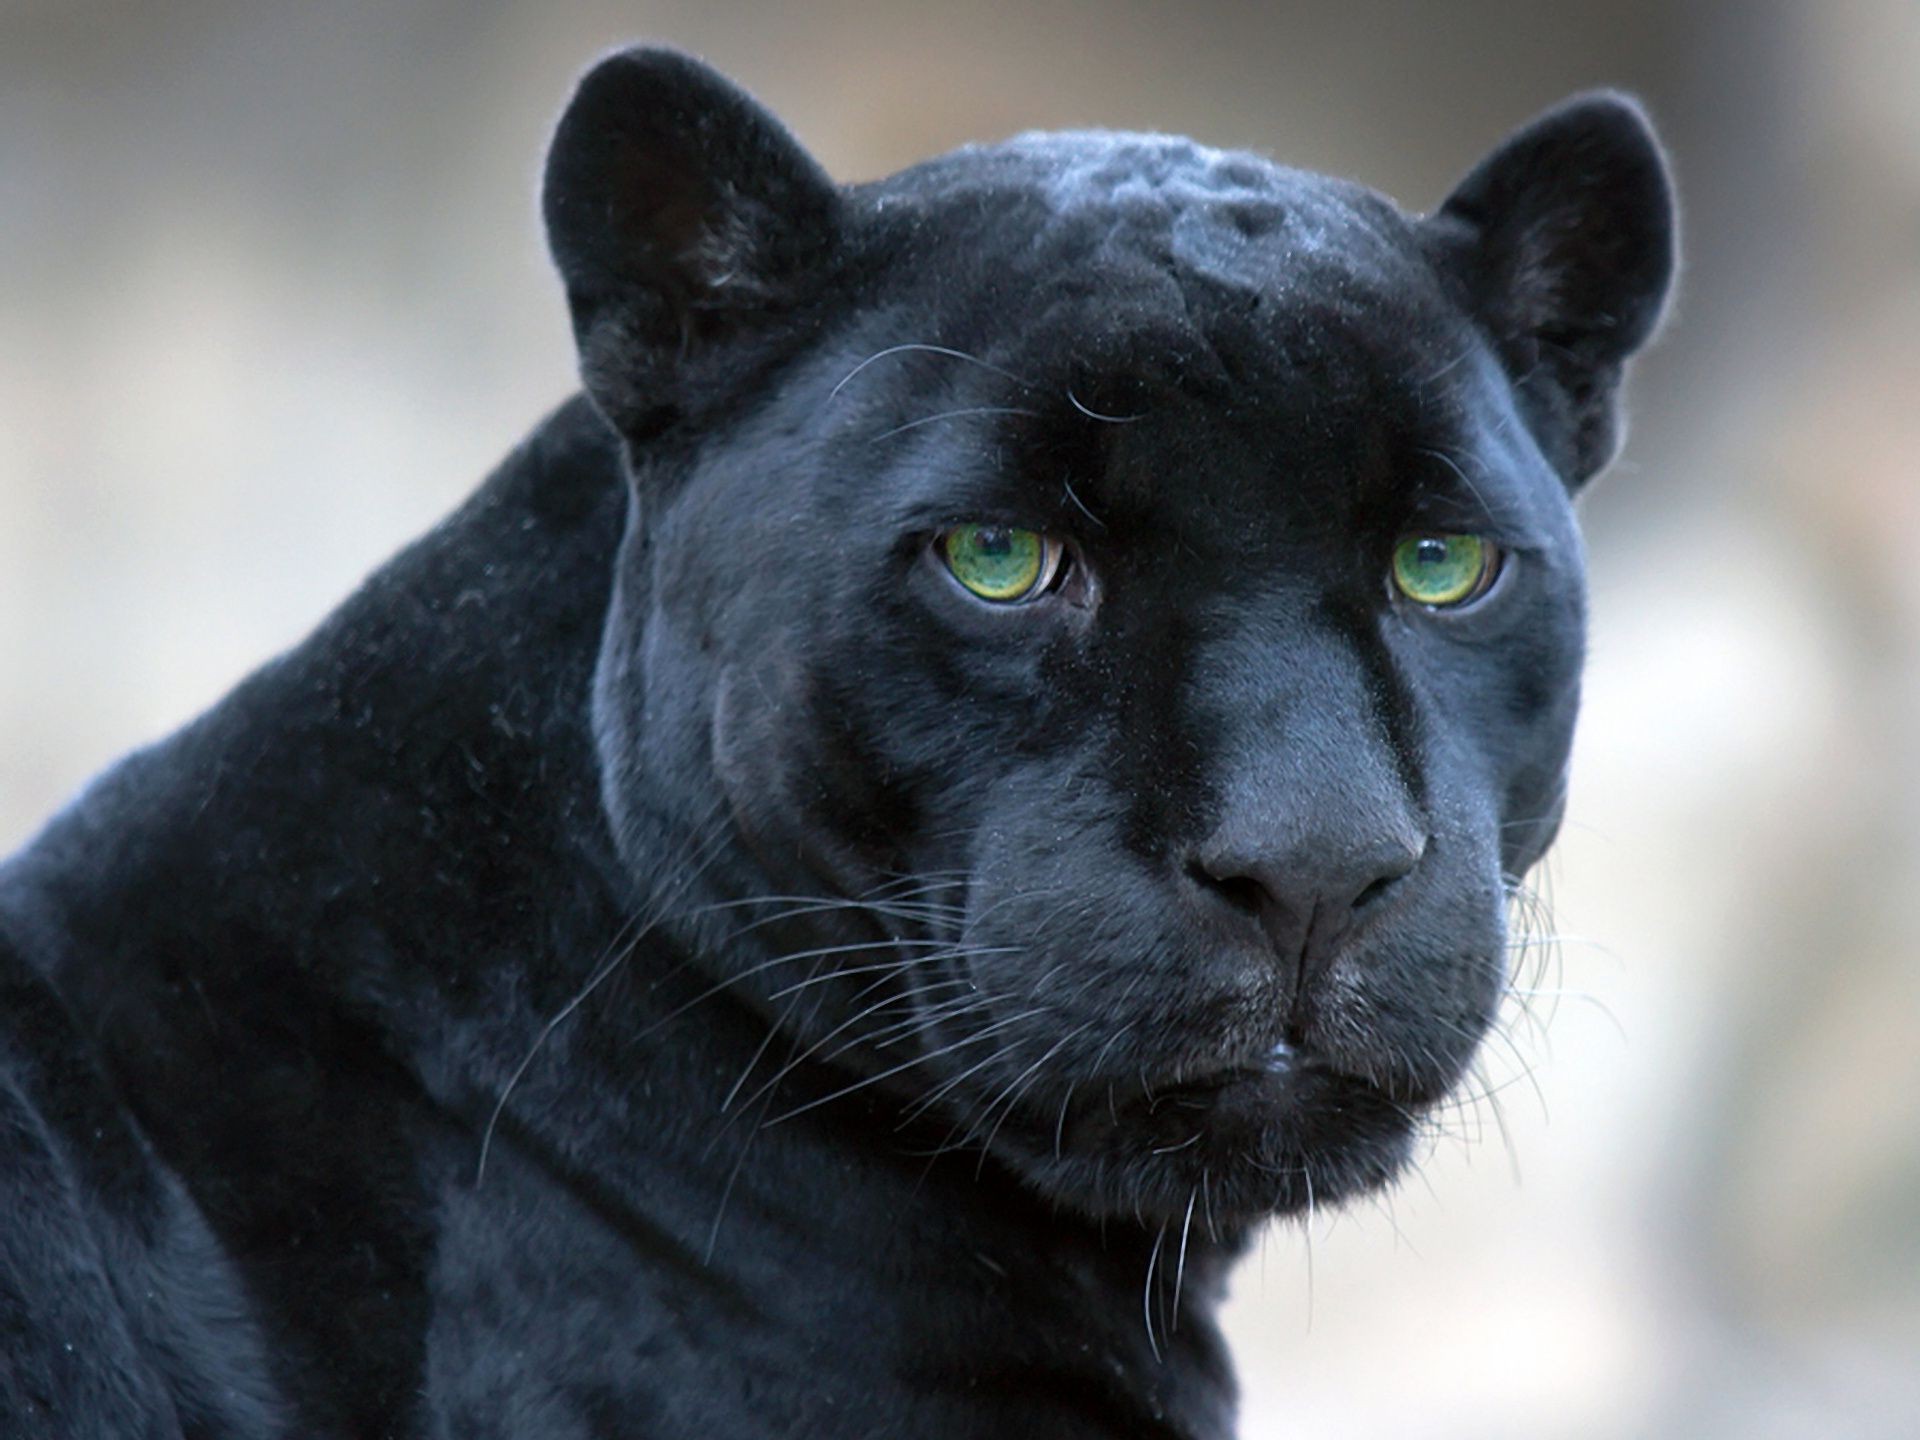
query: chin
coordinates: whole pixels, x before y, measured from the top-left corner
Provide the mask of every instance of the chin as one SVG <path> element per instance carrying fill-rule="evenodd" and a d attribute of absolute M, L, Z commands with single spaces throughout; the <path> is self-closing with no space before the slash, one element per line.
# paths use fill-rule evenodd
<path fill-rule="evenodd" d="M 1191 1081 L 1151 1088 L 1138 1082 L 1096 1087 L 1064 1104 L 1050 1121 L 1033 1114 L 1008 1122 L 995 1137 L 992 1149 L 1030 1184 L 1063 1205 L 1097 1219 L 1128 1217 L 1155 1223 L 1193 1217 L 1225 1240 L 1272 1217 L 1305 1213 L 1389 1186 L 1408 1165 L 1417 1126 L 1430 1100 L 1394 1098 L 1369 1081 L 1284 1053 L 1263 1069 L 1234 1069 Z"/>

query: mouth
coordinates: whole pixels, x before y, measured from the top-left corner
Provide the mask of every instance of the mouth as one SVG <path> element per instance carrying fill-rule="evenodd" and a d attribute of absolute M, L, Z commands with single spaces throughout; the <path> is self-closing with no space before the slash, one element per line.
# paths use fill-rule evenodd
<path fill-rule="evenodd" d="M 1063 1143 L 1075 1149 L 1100 1149 L 1124 1139 L 1135 1145 L 1145 1141 L 1153 1154 L 1172 1154 L 1205 1142 L 1214 1145 L 1258 1138 L 1276 1124 L 1305 1119 L 1305 1112 L 1328 1101 L 1330 1090 L 1356 1090 L 1386 1097 L 1365 1078 L 1338 1072 L 1285 1042 L 1275 1045 L 1260 1063 L 1227 1065 L 1156 1082 L 1146 1076 L 1112 1085 L 1092 1103 L 1075 1109 L 1062 1132 Z"/>
<path fill-rule="evenodd" d="M 1274 1215 L 1298 1213 L 1372 1190 L 1391 1181 L 1406 1163 L 1424 1101 L 1397 1097 L 1363 1076 L 1342 1072 L 1315 1055 L 1282 1043 L 1255 1064 L 1239 1063 L 1159 1079 L 1144 1077 L 1084 1087 L 1085 1095 L 1060 1108 L 1052 1126 L 1008 1127 L 997 1149 L 1042 1187 L 1090 1212 L 1180 1215 L 1201 1189 L 1220 1223 L 1248 1227 Z"/>

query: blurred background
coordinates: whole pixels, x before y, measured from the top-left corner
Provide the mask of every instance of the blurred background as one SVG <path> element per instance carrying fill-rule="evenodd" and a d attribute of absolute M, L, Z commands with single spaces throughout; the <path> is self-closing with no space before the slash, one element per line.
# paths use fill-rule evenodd
<path fill-rule="evenodd" d="M 1508 129 L 1573 89 L 1608 83 L 1643 95 L 1673 147 L 1685 204 L 1686 275 L 1664 339 L 1632 376 L 1634 428 L 1625 457 L 1584 502 L 1595 579 L 1593 660 L 1567 833 L 1539 883 L 1561 942 L 1522 967 L 1528 1003 L 1487 1055 L 1484 1098 L 1453 1111 L 1420 1176 L 1377 1205 L 1276 1230 L 1240 1274 L 1232 1309 L 1248 1437 L 1911 1437 L 1920 1434 L 1920 435 L 1920 7 L 1911 0 L 1640 0 L 1252 3 L 1247 0 L 760 4 L 681 0 L 573 4 L 0 0 L 0 853 L 119 751 L 174 727 L 311 624 L 371 566 L 450 507 L 572 383 L 570 343 L 534 216 L 544 139 L 577 71 L 605 47 L 651 37 L 701 52 L 767 100 L 840 178 L 867 178 L 963 141 L 1067 124 L 1170 130 L 1357 177 L 1422 210 Z"/>

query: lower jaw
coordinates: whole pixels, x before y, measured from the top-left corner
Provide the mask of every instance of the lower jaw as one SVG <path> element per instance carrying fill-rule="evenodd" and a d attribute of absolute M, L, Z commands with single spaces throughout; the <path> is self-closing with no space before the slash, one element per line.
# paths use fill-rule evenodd
<path fill-rule="evenodd" d="M 1239 1074 L 1123 1101 L 1096 1101 L 1043 1135 L 1038 1127 L 1006 1127 L 993 1148 L 1031 1186 L 1054 1200 L 1094 1219 L 1137 1218 L 1143 1222 L 1182 1221 L 1199 1206 L 1217 1234 L 1241 1233 L 1269 1219 L 1338 1204 L 1391 1184 L 1408 1163 L 1418 1111 L 1351 1077 L 1321 1073 L 1305 1075 Z"/>

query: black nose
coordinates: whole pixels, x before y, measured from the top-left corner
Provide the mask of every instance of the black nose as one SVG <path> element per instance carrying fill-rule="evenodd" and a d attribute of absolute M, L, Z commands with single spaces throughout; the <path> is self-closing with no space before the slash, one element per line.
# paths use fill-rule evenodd
<path fill-rule="evenodd" d="M 1257 920 L 1283 958 L 1309 961 L 1337 942 L 1363 912 L 1386 908 L 1399 883 L 1417 868 L 1427 849 L 1424 835 L 1397 827 L 1363 835 L 1331 828 L 1273 845 L 1250 844 L 1221 836 L 1199 849 L 1188 864 L 1189 874 L 1205 889 Z"/>

